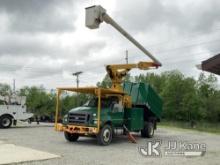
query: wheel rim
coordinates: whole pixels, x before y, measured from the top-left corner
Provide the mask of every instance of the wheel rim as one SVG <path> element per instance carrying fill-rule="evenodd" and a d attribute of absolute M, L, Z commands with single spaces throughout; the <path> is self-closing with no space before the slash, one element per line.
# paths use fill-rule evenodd
<path fill-rule="evenodd" d="M 5 117 L 2 121 L 2 125 L 5 127 L 9 126 L 10 124 L 10 119 L 6 118 Z"/>
<path fill-rule="evenodd" d="M 106 143 L 107 142 L 110 140 L 111 133 L 109 129 L 105 129 L 103 133 L 103 139 Z"/>

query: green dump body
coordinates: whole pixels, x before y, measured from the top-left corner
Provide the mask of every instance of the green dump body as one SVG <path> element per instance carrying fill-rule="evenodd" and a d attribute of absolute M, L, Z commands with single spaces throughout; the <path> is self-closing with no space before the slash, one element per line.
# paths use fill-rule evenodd
<path fill-rule="evenodd" d="M 123 89 L 127 94 L 131 96 L 132 100 L 132 104 L 133 106 L 146 105 L 151 112 L 159 119 L 161 118 L 162 106 L 162 100 L 160 97 L 150 85 L 146 83 L 137 83 L 125 82 L 123 85 Z"/>
<path fill-rule="evenodd" d="M 141 108 L 128 108 L 128 110 L 127 108 L 125 112 L 124 116 L 125 114 L 125 119 L 127 119 L 125 125 L 126 123 L 126 127 L 131 131 L 138 131 L 143 128 L 144 124 L 143 110 L 145 109 Z"/>

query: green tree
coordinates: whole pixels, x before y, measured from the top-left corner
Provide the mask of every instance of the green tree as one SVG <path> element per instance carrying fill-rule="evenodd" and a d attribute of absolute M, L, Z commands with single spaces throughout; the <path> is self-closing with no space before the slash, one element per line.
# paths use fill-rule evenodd
<path fill-rule="evenodd" d="M 106 74 L 104 78 L 100 83 L 99 81 L 96 85 L 98 86 L 96 87 L 110 88 L 112 84 L 111 81 L 111 80 L 108 74 Z"/>
<path fill-rule="evenodd" d="M 205 120 L 212 121 L 219 121 L 220 109 L 220 100 L 219 91 L 216 90 L 217 82 L 217 78 L 212 74 L 208 75 L 210 76 L 205 76 L 205 74 L 203 73 L 201 73 L 198 80 L 197 85 L 198 93 L 200 100 L 201 107 L 200 108 L 202 109 L 204 117 Z"/>
<path fill-rule="evenodd" d="M 204 120 L 214 122 L 220 121 L 220 92 L 217 86 L 217 79 L 212 73 L 207 76 L 202 72 L 197 80 L 191 77 L 186 77 L 180 72 L 176 70 L 173 71 L 167 71 L 160 74 L 151 73 L 143 74 L 134 77 L 129 75 L 129 74 L 125 77 L 125 81 L 145 82 L 151 85 L 157 92 L 162 98 L 163 102 L 163 118 L 170 120 L 194 121 Z M 20 95 L 27 95 L 27 106 L 30 111 L 38 115 L 54 115 L 55 111 L 55 102 L 56 98 L 55 94 L 51 93 L 47 93 L 43 87 L 23 87 L 20 91 Z M 83 94 L 79 94 L 78 96 L 75 94 L 64 93 L 61 98 L 62 106 L 62 115 L 63 115 L 73 108 L 82 105 L 88 99 L 89 95 Z M 111 88 L 111 80 L 107 74 L 102 81 L 97 83 L 97 87 Z M 6 84 L 0 84 L 0 93 L 3 95 L 9 94 L 11 91 L 10 87 Z M 80 100 L 79 101 L 77 105 L 77 99 Z"/>
<path fill-rule="evenodd" d="M 27 87 L 27 86 L 21 89 L 20 90 L 20 95 L 24 95 L 27 97 L 26 101 L 27 109 L 31 112 L 32 112 L 36 115 L 52 115 L 52 111 L 53 113 L 55 110 L 55 95 L 50 95 L 52 94 L 47 93 L 43 87 Z"/>
<path fill-rule="evenodd" d="M 10 85 L 6 84 L 4 84 L 0 83 L 0 95 L 5 96 L 6 95 L 10 95 L 12 92 Z"/>

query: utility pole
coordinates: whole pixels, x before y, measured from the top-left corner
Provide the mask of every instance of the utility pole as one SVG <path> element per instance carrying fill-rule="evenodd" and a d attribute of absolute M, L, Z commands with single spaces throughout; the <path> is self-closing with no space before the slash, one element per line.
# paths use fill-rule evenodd
<path fill-rule="evenodd" d="M 74 73 L 71 75 L 76 76 L 76 83 L 78 89 L 79 86 L 79 75 L 83 73 L 82 71 L 79 71 Z"/>
<path fill-rule="evenodd" d="M 13 92 L 14 94 L 16 89 L 15 86 L 15 79 L 13 79 Z"/>
<path fill-rule="evenodd" d="M 126 55 L 125 60 L 126 60 L 126 64 L 128 64 L 128 50 L 125 51 Z"/>
<path fill-rule="evenodd" d="M 74 76 L 76 76 L 76 83 L 78 89 L 79 87 L 79 75 L 83 73 L 82 71 L 79 71 L 71 74 Z M 77 91 L 76 103 L 77 101 L 77 107 L 79 104 L 78 93 Z"/>

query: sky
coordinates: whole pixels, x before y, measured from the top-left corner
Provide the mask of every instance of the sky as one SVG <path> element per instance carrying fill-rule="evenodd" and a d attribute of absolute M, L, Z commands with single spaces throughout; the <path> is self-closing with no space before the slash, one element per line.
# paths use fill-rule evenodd
<path fill-rule="evenodd" d="M 66 86 L 76 86 L 76 80 L 72 73 L 79 71 L 83 72 L 80 76 L 80 86 L 94 86 L 97 82 L 102 80 L 106 73 L 105 68 L 106 64 L 116 64 L 125 63 L 125 51 L 128 50 L 129 63 L 136 63 L 139 61 L 150 60 L 147 56 L 132 44 L 117 31 L 108 24 L 102 23 L 99 29 L 88 29 L 85 25 L 85 7 L 96 5 L 102 5 L 110 16 L 137 40 L 161 62 L 163 66 L 156 70 L 142 71 L 136 69 L 131 71 L 131 75 L 137 75 L 141 73 L 154 72 L 159 74 L 164 71 L 168 71 L 176 69 L 182 72 L 184 75 L 197 78 L 201 72 L 195 66 L 195 65 L 208 58 L 220 53 L 220 14 L 219 12 L 220 0 L 177 0 L 173 1 L 167 0 L 137 0 L 133 1 L 121 0 L 67 0 L 63 1 L 57 0 L 0 0 L 0 83 L 7 83 L 11 85 L 14 78 L 16 81 L 16 88 L 20 88 L 24 86 L 42 85 L 49 90 L 57 87 Z"/>

